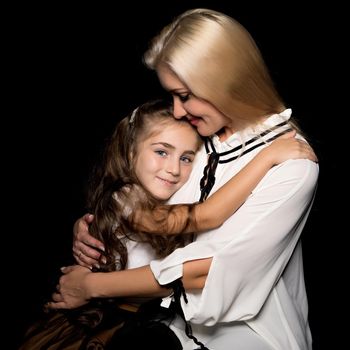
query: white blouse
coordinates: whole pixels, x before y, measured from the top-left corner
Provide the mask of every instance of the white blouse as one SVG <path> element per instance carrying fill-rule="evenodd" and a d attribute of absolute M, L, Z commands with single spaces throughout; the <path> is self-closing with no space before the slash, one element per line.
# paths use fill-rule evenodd
<path fill-rule="evenodd" d="M 211 266 L 204 289 L 187 292 L 188 304 L 182 300 L 182 306 L 186 317 L 193 325 L 194 335 L 201 341 L 210 343 L 210 339 L 223 337 L 224 341 L 213 342 L 212 349 L 230 349 L 237 336 L 235 329 L 244 325 L 253 333 L 260 336 L 271 349 L 285 350 L 294 349 L 311 349 L 311 336 L 307 320 L 308 308 L 304 279 L 300 236 L 311 208 L 318 178 L 318 165 L 312 161 L 300 159 L 287 161 L 272 168 L 254 190 L 246 201 L 221 227 L 198 235 L 196 241 L 183 248 L 178 249 L 166 258 L 152 261 L 151 268 L 155 277 L 161 285 L 167 284 L 182 276 L 184 262 L 192 260 L 213 257 Z M 288 109 L 282 113 L 271 116 L 258 128 L 246 130 L 242 133 L 236 133 L 224 142 L 220 142 L 216 136 L 212 139 L 217 152 L 225 152 L 247 141 L 261 132 L 289 119 L 292 110 Z M 191 176 L 187 183 L 171 198 L 170 203 L 185 203 L 197 201 L 200 196 L 199 184 L 207 158 L 206 150 L 203 146 L 197 155 Z M 226 182 L 259 152 L 265 146 L 260 146 L 228 163 L 219 163 L 216 170 L 216 181 L 211 194 Z M 242 148 L 247 149 L 271 137 L 270 133 Z M 221 158 L 227 159 L 242 152 L 242 149 Z M 272 134 L 285 130 L 286 126 L 276 127 Z"/>

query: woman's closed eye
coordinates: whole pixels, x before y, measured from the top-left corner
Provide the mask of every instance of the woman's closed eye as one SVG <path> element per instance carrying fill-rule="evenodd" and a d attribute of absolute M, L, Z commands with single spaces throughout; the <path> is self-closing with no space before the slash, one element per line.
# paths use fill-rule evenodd
<path fill-rule="evenodd" d="M 184 102 L 188 101 L 188 100 L 190 96 L 190 94 L 185 94 L 187 95 L 180 95 L 178 96 L 180 100 L 180 101 L 184 103 Z"/>
<path fill-rule="evenodd" d="M 182 103 L 184 103 L 189 100 L 191 94 L 189 93 L 175 93 L 174 91 L 173 96 L 174 96 L 178 98 Z"/>

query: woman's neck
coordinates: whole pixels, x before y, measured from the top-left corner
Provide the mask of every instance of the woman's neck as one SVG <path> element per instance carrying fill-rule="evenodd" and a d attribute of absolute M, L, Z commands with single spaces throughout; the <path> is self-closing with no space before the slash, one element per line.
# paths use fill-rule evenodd
<path fill-rule="evenodd" d="M 218 136 L 220 141 L 223 142 L 226 140 L 237 131 L 237 130 L 230 127 L 224 127 L 215 134 Z"/>
<path fill-rule="evenodd" d="M 235 125 L 231 124 L 224 127 L 215 134 L 220 138 L 218 139 L 222 142 L 226 141 L 230 136 L 231 136 L 235 133 L 244 130 L 249 127 L 253 127 L 265 121 L 270 115 L 268 116 L 264 116 L 254 123 L 246 121 L 245 122 L 235 123 Z"/>

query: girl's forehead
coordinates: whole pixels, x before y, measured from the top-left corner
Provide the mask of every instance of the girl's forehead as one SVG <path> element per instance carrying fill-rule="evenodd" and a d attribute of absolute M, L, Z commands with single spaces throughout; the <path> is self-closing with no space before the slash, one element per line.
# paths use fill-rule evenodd
<path fill-rule="evenodd" d="M 196 135 L 196 131 L 186 122 L 177 120 L 172 117 L 170 117 L 166 119 L 165 118 L 164 122 L 154 123 L 150 129 L 149 130 L 148 137 L 152 137 L 162 135 L 166 135 L 183 134 L 189 131 L 195 135 Z"/>

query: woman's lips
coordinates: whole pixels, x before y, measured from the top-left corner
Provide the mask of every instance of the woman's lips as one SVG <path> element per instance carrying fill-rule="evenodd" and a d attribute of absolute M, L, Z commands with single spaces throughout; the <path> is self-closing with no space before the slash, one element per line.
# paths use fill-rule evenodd
<path fill-rule="evenodd" d="M 189 118 L 190 125 L 191 124 L 195 126 L 198 125 L 198 124 L 201 119 L 202 118 L 196 117 L 193 117 Z"/>

